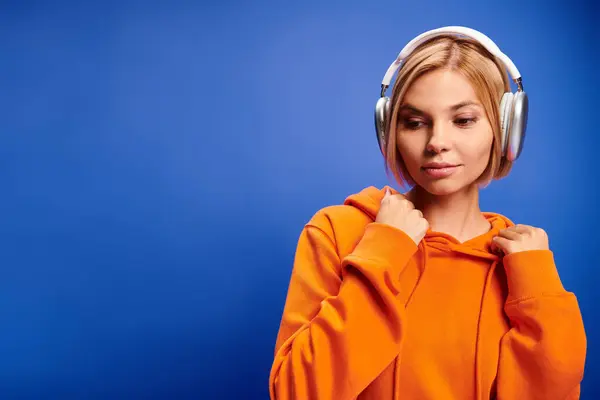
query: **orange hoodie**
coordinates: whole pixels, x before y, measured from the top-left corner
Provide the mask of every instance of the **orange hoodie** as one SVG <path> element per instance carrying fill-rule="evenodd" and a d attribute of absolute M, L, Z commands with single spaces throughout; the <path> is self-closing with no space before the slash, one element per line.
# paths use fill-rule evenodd
<path fill-rule="evenodd" d="M 271 399 L 367 400 L 402 399 L 502 399 L 512 400 L 545 399 L 578 399 L 586 354 L 586 336 L 576 296 L 564 289 L 557 272 L 551 251 L 527 251 L 500 257 L 490 251 L 491 238 L 513 223 L 499 214 L 483 213 L 493 226 L 490 232 L 462 243 L 449 235 L 429 230 L 418 246 L 402 231 L 391 226 L 374 222 L 386 187 L 382 189 L 371 187 L 347 198 L 343 205 L 326 207 L 315 214 L 300 235 L 269 381 Z"/>

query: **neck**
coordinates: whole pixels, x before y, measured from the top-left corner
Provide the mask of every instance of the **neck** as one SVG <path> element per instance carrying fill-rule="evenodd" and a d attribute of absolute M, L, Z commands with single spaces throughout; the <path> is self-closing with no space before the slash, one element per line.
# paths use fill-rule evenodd
<path fill-rule="evenodd" d="M 461 242 L 463 242 L 486 232 L 490 229 L 490 224 L 481 212 L 479 205 L 479 189 L 475 184 L 460 191 L 447 195 L 440 196 L 431 194 L 417 185 L 409 192 L 408 197 L 414 204 L 417 209 L 421 210 L 425 219 L 427 220 L 432 231 L 449 234 Z"/>

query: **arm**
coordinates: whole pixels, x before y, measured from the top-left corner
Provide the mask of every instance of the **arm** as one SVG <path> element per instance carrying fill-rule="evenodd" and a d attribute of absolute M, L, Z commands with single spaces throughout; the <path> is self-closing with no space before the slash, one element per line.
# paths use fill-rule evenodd
<path fill-rule="evenodd" d="M 403 334 L 404 305 L 398 300 L 398 276 L 418 248 L 412 239 L 401 230 L 379 223 L 370 223 L 354 251 L 342 260 L 338 256 L 327 217 L 317 214 L 302 232 L 297 247 L 292 274 L 275 350 L 275 356 L 269 380 L 271 399 L 331 399 L 342 400 L 354 398 L 390 364 L 399 352 Z"/>
<path fill-rule="evenodd" d="M 554 263 L 553 254 L 550 250 L 533 250 L 510 254 L 504 258 L 509 293 L 505 306 L 505 312 L 509 318 L 512 327 L 501 341 L 497 387 L 498 399 L 536 399 L 553 400 L 578 399 L 586 355 L 586 336 L 577 300 L 574 294 L 566 291 L 563 287 Z"/>

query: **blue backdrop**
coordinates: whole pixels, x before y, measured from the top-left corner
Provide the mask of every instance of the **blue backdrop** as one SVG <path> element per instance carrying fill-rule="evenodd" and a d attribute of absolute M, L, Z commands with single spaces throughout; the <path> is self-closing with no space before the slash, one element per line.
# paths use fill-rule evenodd
<path fill-rule="evenodd" d="M 3 131 L 0 137 L 0 210 L 0 398 L 143 398 L 266 399 L 273 347 L 286 293 L 296 242 L 303 225 L 318 208 L 338 202 L 366 186 L 388 184 L 373 130 L 373 108 L 384 72 L 403 45 L 419 32 L 445 25 L 466 25 L 487 33 L 519 66 L 532 105 L 525 151 L 508 178 L 494 183 L 482 193 L 482 209 L 506 214 L 513 220 L 547 229 L 565 287 L 578 293 L 590 341 L 583 399 L 600 398 L 597 301 L 598 257 L 598 136 L 597 7 L 593 1 L 506 2 L 386 1 L 347 1 L 229 2 L 73 2 L 3 1 L 0 6 L 0 102 Z"/>

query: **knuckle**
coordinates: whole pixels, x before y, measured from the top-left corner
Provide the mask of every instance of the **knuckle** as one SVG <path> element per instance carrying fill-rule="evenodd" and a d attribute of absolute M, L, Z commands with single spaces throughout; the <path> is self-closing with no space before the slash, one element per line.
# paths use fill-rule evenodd
<path fill-rule="evenodd" d="M 546 238 L 548 237 L 547 233 L 544 229 L 538 228 L 538 233 L 541 237 Z"/>

